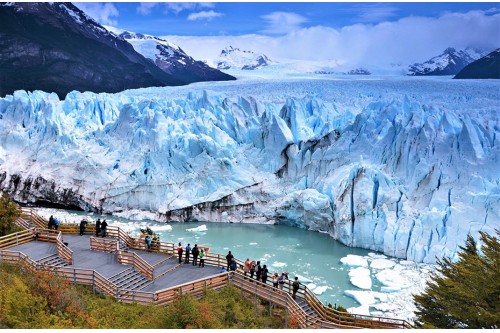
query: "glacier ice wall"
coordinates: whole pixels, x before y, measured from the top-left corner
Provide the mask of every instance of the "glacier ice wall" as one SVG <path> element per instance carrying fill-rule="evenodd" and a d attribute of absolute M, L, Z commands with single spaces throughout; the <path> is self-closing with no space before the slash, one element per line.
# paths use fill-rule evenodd
<path fill-rule="evenodd" d="M 491 232 L 500 226 L 499 107 L 499 85 L 495 83 L 432 81 L 370 82 L 326 82 L 293 80 L 273 83 L 239 83 L 232 86 L 222 83 L 198 87 L 141 89 L 117 94 L 71 93 L 61 102 L 55 94 L 19 91 L 0 100 L 0 188 L 24 203 L 50 203 L 130 217 L 170 221 L 196 220 L 230 222 L 283 223 L 328 233 L 346 245 L 373 249 L 392 256 L 423 262 L 434 262 L 436 256 L 454 256 L 469 232 L 476 237 L 479 231 Z"/>

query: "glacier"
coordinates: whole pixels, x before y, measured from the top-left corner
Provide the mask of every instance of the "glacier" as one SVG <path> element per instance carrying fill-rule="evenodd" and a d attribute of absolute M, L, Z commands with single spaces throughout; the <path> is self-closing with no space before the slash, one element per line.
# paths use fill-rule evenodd
<path fill-rule="evenodd" d="M 399 77 L 341 78 L 314 78 L 294 77 L 277 80 L 253 77 L 233 82 L 197 83 L 182 87 L 144 88 L 113 94 L 72 91 L 62 101 L 53 93 L 19 91 L 0 99 L 0 189 L 21 203 L 58 206 L 113 214 L 124 217 L 162 221 L 192 221 L 250 223 L 282 223 L 327 233 L 346 245 L 379 251 L 387 255 L 417 262 L 433 263 L 443 256 L 455 259 L 458 246 L 463 245 L 468 233 L 477 238 L 479 230 L 491 233 L 500 227 L 500 186 L 499 147 L 500 84 L 494 81 L 480 80 L 461 81 L 448 78 L 403 78 Z"/>

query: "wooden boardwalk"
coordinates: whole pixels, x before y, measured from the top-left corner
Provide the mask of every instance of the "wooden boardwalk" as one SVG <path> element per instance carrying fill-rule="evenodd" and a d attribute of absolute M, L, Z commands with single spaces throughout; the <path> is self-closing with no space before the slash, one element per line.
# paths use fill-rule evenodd
<path fill-rule="evenodd" d="M 59 231 L 45 229 L 47 222 L 30 209 L 23 208 L 21 217 L 15 222 L 26 230 L 0 237 L 0 260 L 11 262 L 25 261 L 30 269 L 43 270 L 56 273 L 72 283 L 92 286 L 93 290 L 110 296 L 121 302 L 155 305 L 166 305 L 174 301 L 177 296 L 188 293 L 196 297 L 202 297 L 208 289 L 222 288 L 230 284 L 257 297 L 267 300 L 272 305 L 285 308 L 289 316 L 294 318 L 301 328 L 411 328 L 406 321 L 398 319 L 344 313 L 325 306 L 305 285 L 301 285 L 294 300 L 291 294 L 291 283 L 286 281 L 283 290 L 271 286 L 271 280 L 265 283 L 243 276 L 241 267 L 234 272 L 220 272 L 220 267 L 225 265 L 226 261 L 223 255 L 206 251 L 204 268 L 178 262 L 175 243 L 160 242 L 153 245 L 153 251 L 147 251 L 143 237 L 133 238 L 118 227 L 108 225 L 108 234 L 106 238 L 92 236 L 94 228 L 91 224 L 83 236 L 78 235 L 78 225 L 60 225 Z M 236 258 L 239 267 L 244 263 Z"/>
<path fill-rule="evenodd" d="M 125 271 L 133 266 L 118 263 L 117 254 L 92 250 L 90 248 L 90 235 L 85 235 L 81 236 L 77 235 L 64 235 L 63 240 L 68 243 L 68 248 L 73 251 L 73 264 L 65 267 L 84 268 L 94 270 L 103 276 L 108 278 Z M 141 290 L 143 291 L 153 292 L 218 274 L 220 269 L 216 267 L 207 265 L 203 268 L 196 267 L 190 264 L 183 264 L 164 275 L 153 281 L 153 284 Z M 35 261 L 51 255 L 57 255 L 57 248 L 56 244 L 42 241 L 33 241 L 12 247 L 8 250 L 22 252 L 30 257 Z M 160 263 L 155 269 L 155 273 L 161 274 L 166 270 L 175 267 L 178 263 L 178 259 L 162 253 L 153 253 L 132 249 L 128 251 L 137 253 L 140 257 L 153 266 L 158 263 Z"/>

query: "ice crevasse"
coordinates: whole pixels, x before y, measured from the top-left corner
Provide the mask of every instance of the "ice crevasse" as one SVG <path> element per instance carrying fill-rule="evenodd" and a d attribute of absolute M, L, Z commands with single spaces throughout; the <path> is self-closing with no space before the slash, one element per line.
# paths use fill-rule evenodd
<path fill-rule="evenodd" d="M 431 263 L 443 255 L 453 257 L 469 232 L 476 237 L 479 231 L 492 232 L 500 227 L 499 118 L 498 104 L 488 103 L 489 95 L 475 101 L 455 100 L 448 104 L 428 99 L 425 93 L 416 96 L 409 93 L 388 94 L 342 95 L 325 100 L 315 95 L 295 96 L 277 99 L 204 92 L 187 94 L 184 98 L 169 98 L 164 87 L 130 93 L 100 94 L 72 92 L 61 102 L 55 94 L 19 91 L 0 100 L 0 188 L 21 202 L 33 203 L 53 202 L 69 207 L 158 220 L 274 223 L 279 222 L 328 233 L 346 245 L 380 251 L 390 256 Z"/>

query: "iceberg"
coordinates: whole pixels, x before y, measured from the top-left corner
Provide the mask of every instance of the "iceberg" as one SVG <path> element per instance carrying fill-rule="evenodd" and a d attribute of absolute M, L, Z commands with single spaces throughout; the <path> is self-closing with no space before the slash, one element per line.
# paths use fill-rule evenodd
<path fill-rule="evenodd" d="M 396 265 L 396 264 L 394 261 L 386 259 L 375 259 L 371 261 L 370 266 L 373 269 L 385 269 L 390 268 Z"/>
<path fill-rule="evenodd" d="M 371 274 L 369 269 L 363 267 L 359 267 L 349 271 L 350 280 L 351 284 L 352 284 L 362 289 L 371 289 L 372 287 L 372 281 L 370 275 Z"/>
<path fill-rule="evenodd" d="M 187 230 L 185 231 L 196 232 L 201 232 L 206 231 L 208 230 L 206 226 L 207 225 L 200 225 L 200 226 L 192 228 L 185 229 Z"/>
<path fill-rule="evenodd" d="M 350 255 L 350 254 L 345 257 L 344 257 L 339 260 L 343 263 L 342 264 L 353 267 L 366 267 L 368 266 L 368 262 L 364 257 L 356 255 Z"/>
<path fill-rule="evenodd" d="M 399 78 L 320 80 L 305 77 L 274 80 L 255 78 L 233 82 L 210 82 L 180 87 L 144 88 L 113 94 L 72 91 L 62 101 L 54 93 L 19 91 L 0 99 L 0 189 L 21 203 L 49 202 L 69 208 L 164 222 L 177 221 L 284 224 L 326 233 L 347 246 L 363 248 L 415 262 L 434 263 L 436 257 L 456 258 L 457 250 L 469 233 L 477 238 L 480 230 L 491 234 L 500 225 L 499 120 L 500 83 L 491 81 Z"/>

